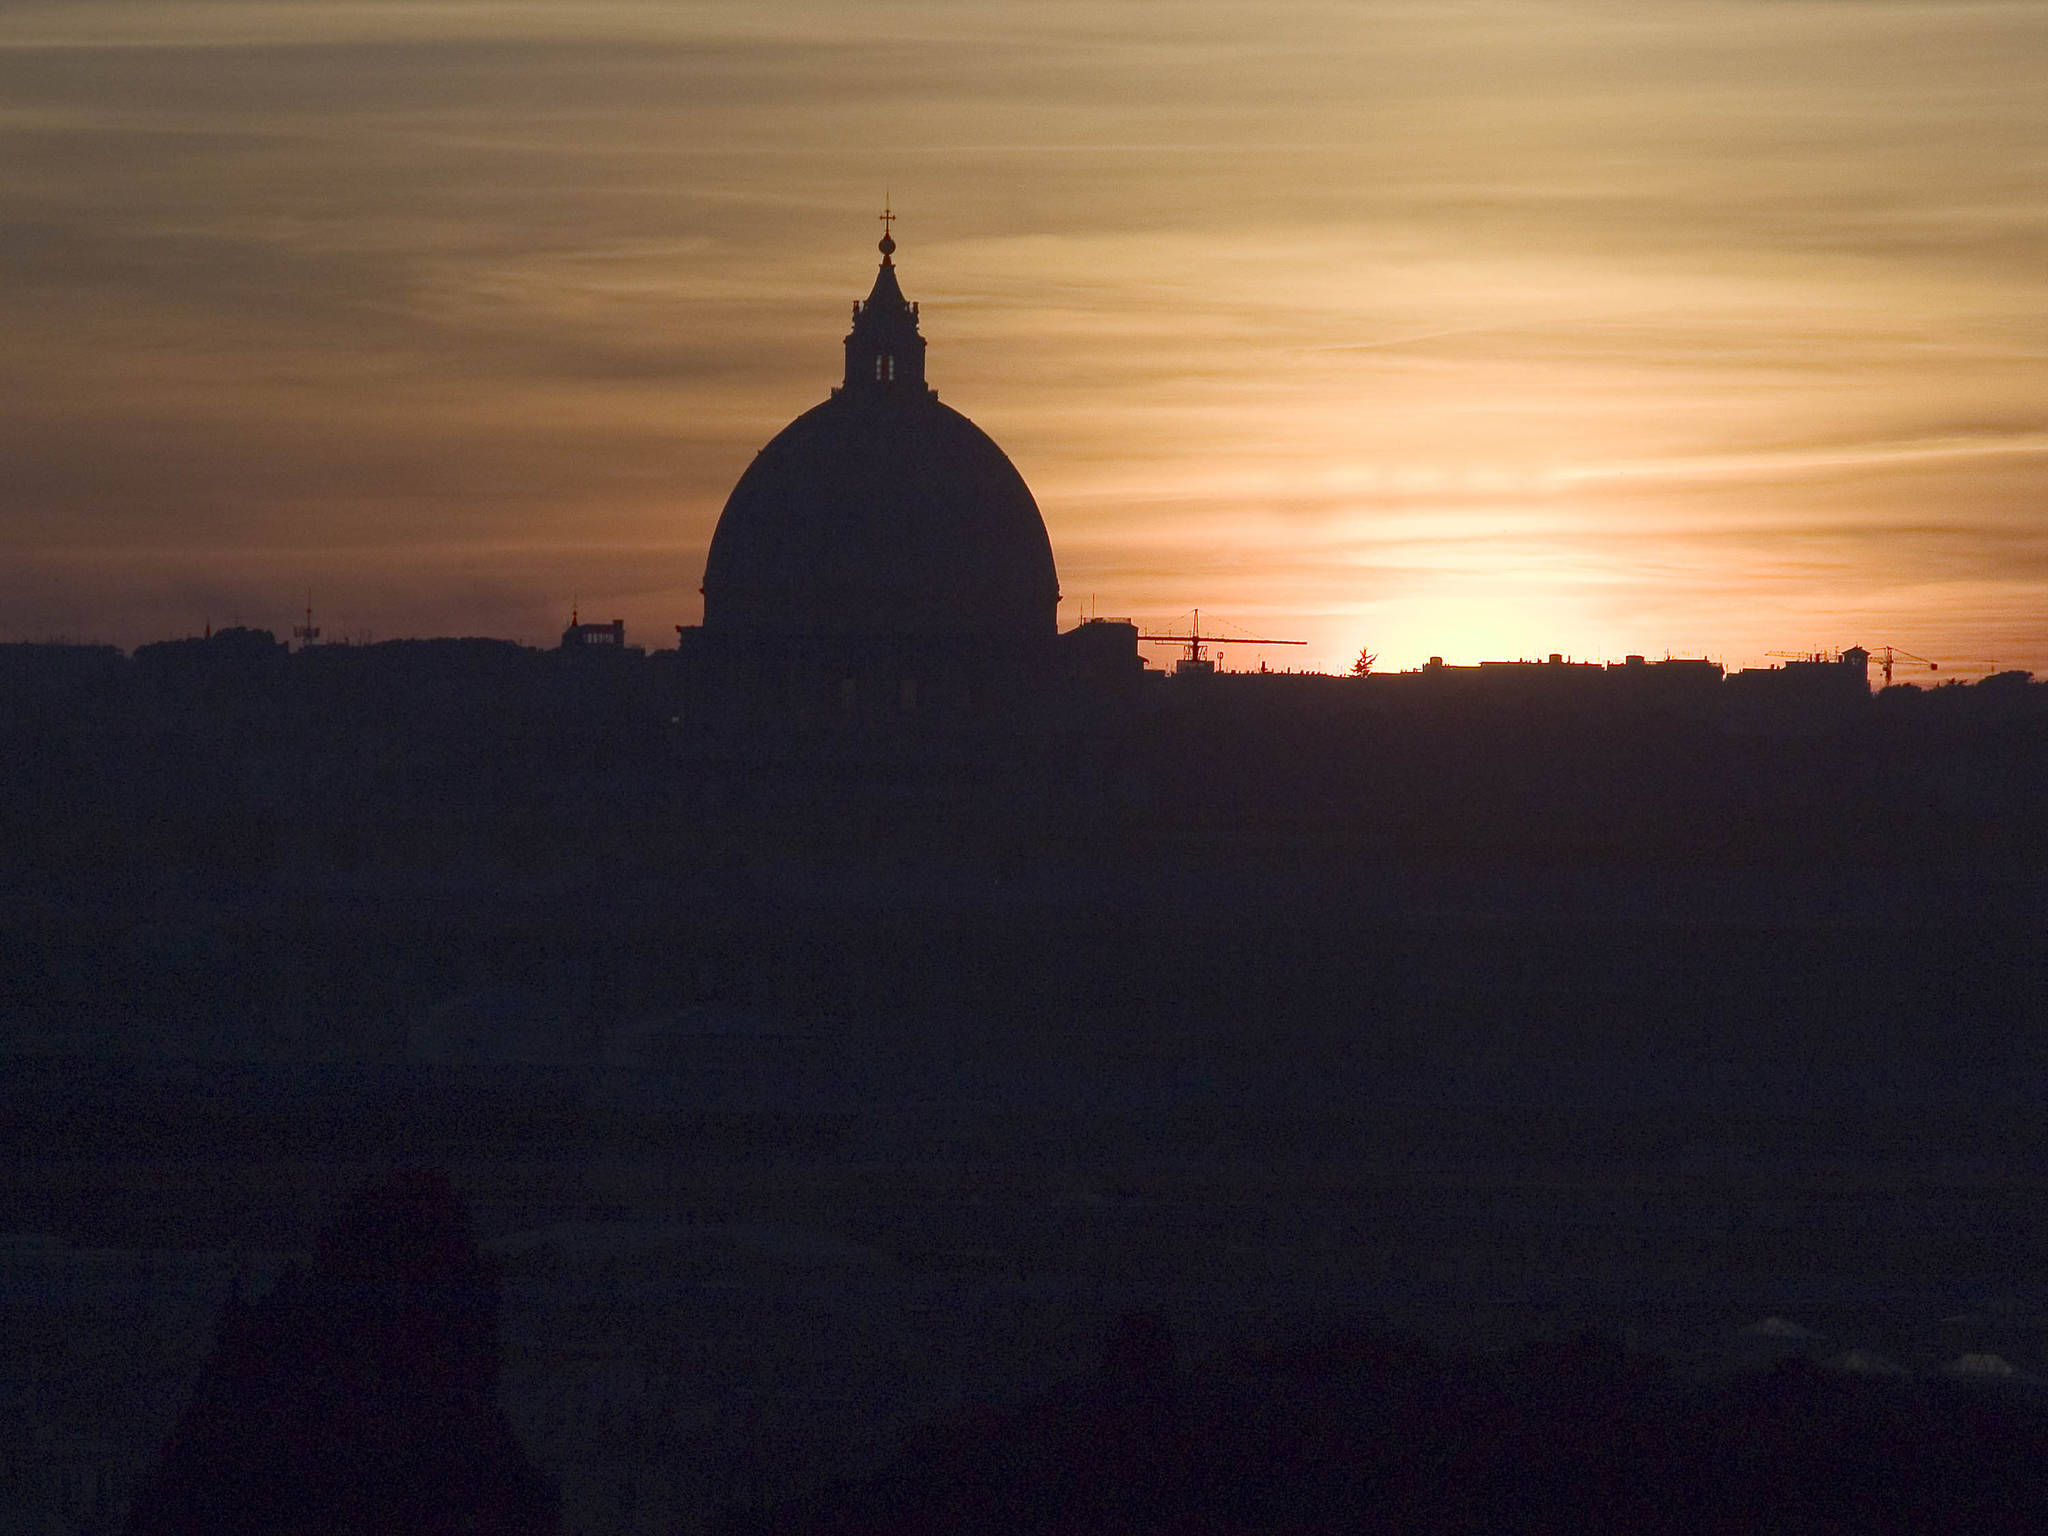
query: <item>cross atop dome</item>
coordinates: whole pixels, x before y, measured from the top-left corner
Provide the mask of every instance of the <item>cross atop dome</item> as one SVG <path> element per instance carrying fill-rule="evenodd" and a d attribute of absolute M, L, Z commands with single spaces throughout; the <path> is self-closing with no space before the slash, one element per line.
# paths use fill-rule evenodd
<path fill-rule="evenodd" d="M 888 200 L 885 197 L 885 208 L 878 220 L 884 224 L 884 236 L 877 246 L 883 257 L 883 265 L 893 265 L 892 257 L 896 247 L 891 226 L 896 217 L 891 210 Z"/>

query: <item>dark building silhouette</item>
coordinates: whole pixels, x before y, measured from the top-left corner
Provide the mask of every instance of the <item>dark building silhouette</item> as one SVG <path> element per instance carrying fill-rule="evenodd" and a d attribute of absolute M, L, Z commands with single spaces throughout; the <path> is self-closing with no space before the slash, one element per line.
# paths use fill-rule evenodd
<path fill-rule="evenodd" d="M 1787 659 L 1782 666 L 1741 670 L 1728 676 L 1723 719 L 1730 729 L 1749 732 L 1795 734 L 1819 731 L 1869 706 L 1869 651 L 1857 645 L 1835 654 L 1815 654 Z"/>
<path fill-rule="evenodd" d="M 1725 676 L 1720 664 L 1707 660 L 1667 658 L 1651 662 L 1641 655 L 1630 655 L 1620 664 L 1578 662 L 1552 652 L 1543 660 L 1482 661 L 1472 665 L 1446 665 L 1441 657 L 1431 657 L 1423 668 L 1397 673 L 1377 673 L 1359 681 L 1364 688 L 1388 696 L 1452 697 L 1497 704 L 1513 700 L 1543 708 L 1587 707 L 1606 712 L 1646 708 L 1687 707 L 1704 713 L 1714 707 Z"/>
<path fill-rule="evenodd" d="M 615 619 L 608 623 L 581 623 L 573 612 L 571 622 L 562 635 L 559 648 L 565 651 L 586 650 L 598 650 L 623 651 L 625 647 L 625 627 L 623 619 Z"/>
<path fill-rule="evenodd" d="M 159 1469 L 135 1500 L 127 1529 L 135 1536 L 264 1536 L 349 1531 L 546 1536 L 558 1529 L 557 1493 L 523 1455 L 498 1404 L 497 1278 L 472 1237 L 467 1211 L 443 1175 L 404 1173 L 362 1193 L 317 1243 L 310 1267 L 289 1269 L 265 1298 L 249 1303 L 232 1291 L 208 1362 Z"/>
<path fill-rule="evenodd" d="M 1044 522 L 1026 482 L 996 443 L 927 385 L 918 311 L 898 285 L 893 239 L 885 235 L 874 289 L 854 308 L 841 385 L 762 448 L 728 498 L 707 554 L 703 625 L 681 630 L 687 712 L 695 724 L 749 729 L 904 726 L 1024 716 L 1066 679 L 1137 676 L 1135 627 L 1095 630 L 1064 648 L 1057 634 L 1058 577 Z"/>

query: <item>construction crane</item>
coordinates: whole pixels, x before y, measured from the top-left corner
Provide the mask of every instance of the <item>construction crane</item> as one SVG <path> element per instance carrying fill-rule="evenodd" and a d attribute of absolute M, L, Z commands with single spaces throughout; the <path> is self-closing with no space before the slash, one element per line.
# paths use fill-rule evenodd
<path fill-rule="evenodd" d="M 1890 646 L 1868 651 L 1869 659 L 1877 665 L 1881 672 L 1884 687 L 1891 686 L 1895 667 L 1902 663 L 1916 663 L 1927 668 L 1931 672 L 1938 672 L 1941 666 L 1939 662 Z M 1842 660 L 1842 653 L 1769 651 L 1768 656 L 1812 663 L 1833 663 Z"/>
<path fill-rule="evenodd" d="M 1190 634 L 1140 634 L 1138 638 L 1143 641 L 1168 642 L 1187 646 L 1187 653 L 1174 666 L 1175 675 L 1204 676 L 1214 674 L 1215 662 L 1204 654 L 1204 646 L 1225 644 L 1306 645 L 1307 641 L 1271 639 L 1245 636 L 1202 635 L 1199 623 L 1199 609 L 1193 610 Z"/>
<path fill-rule="evenodd" d="M 1931 672 L 1940 671 L 1939 663 L 1887 645 L 1879 652 L 1873 652 L 1872 658 L 1880 667 L 1885 688 L 1891 686 L 1896 659 L 1913 662 L 1924 666 Z"/>

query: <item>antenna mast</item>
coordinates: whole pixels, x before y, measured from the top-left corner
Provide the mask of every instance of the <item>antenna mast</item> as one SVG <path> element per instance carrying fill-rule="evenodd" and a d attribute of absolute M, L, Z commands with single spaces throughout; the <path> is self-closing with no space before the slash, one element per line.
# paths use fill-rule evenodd
<path fill-rule="evenodd" d="M 304 624 L 293 627 L 292 636 L 299 641 L 301 650 L 317 643 L 321 632 L 313 623 L 312 593 L 309 588 L 307 594 Z"/>

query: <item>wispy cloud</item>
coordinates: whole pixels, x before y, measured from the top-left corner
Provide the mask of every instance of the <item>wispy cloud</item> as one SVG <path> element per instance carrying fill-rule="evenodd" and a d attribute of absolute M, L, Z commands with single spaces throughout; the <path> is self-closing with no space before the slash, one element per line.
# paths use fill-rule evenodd
<path fill-rule="evenodd" d="M 1805 475 L 1918 463 L 2048 454 L 2048 431 L 2039 435 L 1956 439 L 1897 443 L 1880 443 L 1586 465 L 1555 471 L 1555 479 L 1564 484 L 1609 480 L 1687 480 L 1728 477 L 1761 477 L 1774 481 Z"/>

